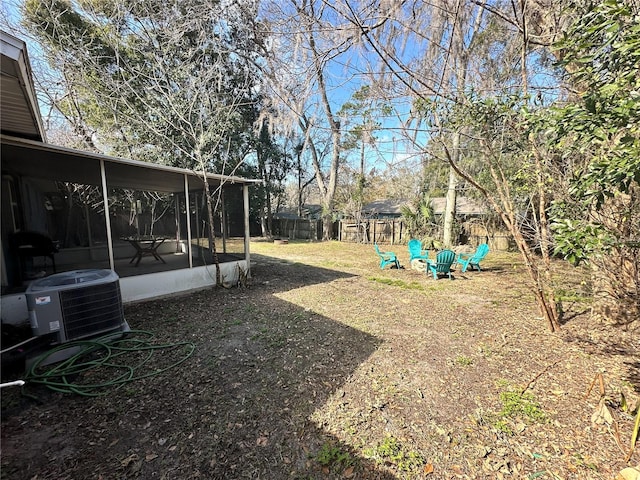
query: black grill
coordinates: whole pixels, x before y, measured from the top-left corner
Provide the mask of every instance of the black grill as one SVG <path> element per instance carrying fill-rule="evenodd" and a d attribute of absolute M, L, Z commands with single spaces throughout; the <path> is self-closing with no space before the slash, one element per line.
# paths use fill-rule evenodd
<path fill-rule="evenodd" d="M 67 340 L 74 340 L 120 328 L 124 320 L 124 315 L 118 281 L 104 284 L 60 291 L 60 296 L 65 334 Z"/>

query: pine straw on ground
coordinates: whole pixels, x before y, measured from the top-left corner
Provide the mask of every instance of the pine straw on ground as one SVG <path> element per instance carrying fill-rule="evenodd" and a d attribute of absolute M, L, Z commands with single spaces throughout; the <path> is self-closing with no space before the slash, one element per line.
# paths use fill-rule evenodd
<path fill-rule="evenodd" d="M 563 291 L 566 322 L 561 332 L 551 335 L 539 316 L 518 255 L 489 253 L 482 272 L 455 273 L 453 281 L 432 278 L 409 268 L 407 247 L 393 246 L 406 269 L 381 271 L 371 246 L 333 242 L 276 244 L 252 241 L 252 278 L 248 288 L 212 289 L 188 295 L 126 306 L 125 313 L 131 328 L 152 331 L 160 343 L 191 341 L 196 347 L 194 354 L 176 369 L 132 383 L 98 398 L 81 397 L 28 386 L 26 392 L 40 400 L 20 396 L 17 387 L 2 390 L 2 479 L 112 479 L 116 478 L 215 479 L 399 479 L 403 478 L 450 479 L 612 479 L 624 466 L 640 463 L 638 451 L 625 463 L 634 419 L 621 403 L 622 394 L 632 408 L 640 399 L 640 334 L 590 321 L 584 293 L 589 286 L 581 272 L 558 266 L 558 281 Z M 611 413 L 614 423 L 598 422 L 597 413 Z M 606 391 L 601 405 L 600 374 Z M 587 396 L 592 380 L 599 380 Z"/>

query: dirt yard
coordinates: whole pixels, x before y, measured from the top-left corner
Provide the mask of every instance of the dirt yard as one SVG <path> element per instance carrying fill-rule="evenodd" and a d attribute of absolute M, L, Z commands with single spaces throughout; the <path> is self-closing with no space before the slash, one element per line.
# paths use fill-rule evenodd
<path fill-rule="evenodd" d="M 548 333 L 526 284 L 521 259 L 515 254 L 489 254 L 481 272 L 455 273 L 453 281 L 432 278 L 409 268 L 406 246 L 393 246 L 405 269 L 380 271 L 372 246 L 336 243 L 291 243 L 287 245 L 252 242 L 253 277 L 246 288 L 216 289 L 125 307 L 130 328 L 153 333 L 152 344 L 180 344 L 176 349 L 161 349 L 149 360 L 150 375 L 96 397 L 56 392 L 39 385 L 26 385 L 23 397 L 16 386 L 2 390 L 2 479 L 293 479 L 613 479 L 622 468 L 640 463 L 640 446 L 626 463 L 634 420 L 630 412 L 640 399 L 640 331 L 625 331 L 590 322 L 584 295 L 588 286 L 577 272 L 559 271 L 566 321 L 560 334 Z M 164 369 L 176 358 L 184 360 L 178 367 Z M 600 374 L 606 395 L 601 403 Z"/>

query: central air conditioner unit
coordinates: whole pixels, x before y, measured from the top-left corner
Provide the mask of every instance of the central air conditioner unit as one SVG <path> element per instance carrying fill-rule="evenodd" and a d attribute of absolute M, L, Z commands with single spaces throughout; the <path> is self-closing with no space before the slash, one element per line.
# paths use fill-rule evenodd
<path fill-rule="evenodd" d="M 25 292 L 31 327 L 34 336 L 52 335 L 57 343 L 63 343 L 118 331 L 129 331 L 128 323 L 125 321 L 118 276 L 113 270 L 89 269 L 71 271 L 55 274 L 32 282 Z"/>

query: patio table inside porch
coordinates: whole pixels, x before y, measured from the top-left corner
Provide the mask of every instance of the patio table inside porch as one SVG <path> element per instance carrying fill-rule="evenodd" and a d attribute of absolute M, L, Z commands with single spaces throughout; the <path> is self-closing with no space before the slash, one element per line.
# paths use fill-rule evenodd
<path fill-rule="evenodd" d="M 136 252 L 129 262 L 132 263 L 135 261 L 135 265 L 137 268 L 143 256 L 152 256 L 156 259 L 166 264 L 165 260 L 158 254 L 157 249 L 169 238 L 165 236 L 131 236 L 127 237 L 123 237 L 122 240 L 126 240 L 135 248 Z"/>

